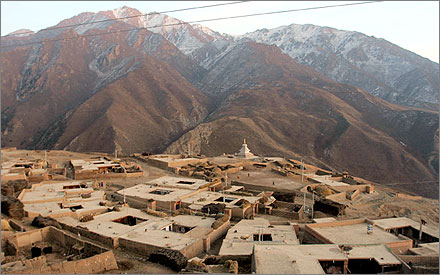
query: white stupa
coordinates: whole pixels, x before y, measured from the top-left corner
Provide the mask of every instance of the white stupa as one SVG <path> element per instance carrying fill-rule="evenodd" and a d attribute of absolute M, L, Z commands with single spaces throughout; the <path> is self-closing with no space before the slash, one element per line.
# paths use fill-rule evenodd
<path fill-rule="evenodd" d="M 245 158 L 254 158 L 255 156 L 254 154 L 250 152 L 249 148 L 248 148 L 246 143 L 246 139 L 244 139 L 243 142 L 242 146 L 239 152 L 234 154 L 236 157 Z"/>

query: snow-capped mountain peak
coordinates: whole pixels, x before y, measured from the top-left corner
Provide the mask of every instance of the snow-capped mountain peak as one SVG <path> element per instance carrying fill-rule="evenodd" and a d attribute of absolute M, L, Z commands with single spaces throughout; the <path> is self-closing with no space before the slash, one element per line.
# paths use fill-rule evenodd
<path fill-rule="evenodd" d="M 31 30 L 27 29 L 19 29 L 19 30 L 12 32 L 6 35 L 9 35 L 7 36 L 20 37 L 24 37 L 29 36 L 34 34 L 35 33 Z"/>

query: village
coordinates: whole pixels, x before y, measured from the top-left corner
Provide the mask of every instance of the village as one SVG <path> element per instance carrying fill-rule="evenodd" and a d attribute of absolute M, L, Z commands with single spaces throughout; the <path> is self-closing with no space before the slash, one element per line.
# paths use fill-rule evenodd
<path fill-rule="evenodd" d="M 439 274 L 438 201 L 391 189 L 357 177 L 346 171 L 337 172 L 319 168 L 297 159 L 253 155 L 244 139 L 236 153 L 212 157 L 187 153 L 177 155 L 144 153 L 121 156 L 97 153 L 91 154 L 62 151 L 30 151 L 2 147 L 1 174 L 2 185 L 1 252 L 1 271 L 5 274 L 27 274 L 168 273 L 301 274 L 329 274 L 426 273 Z"/>

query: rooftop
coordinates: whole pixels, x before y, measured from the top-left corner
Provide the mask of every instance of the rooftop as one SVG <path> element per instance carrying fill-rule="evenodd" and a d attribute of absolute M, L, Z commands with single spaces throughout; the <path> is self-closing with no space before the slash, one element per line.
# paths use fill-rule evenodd
<path fill-rule="evenodd" d="M 159 155 L 157 156 L 153 156 L 149 158 L 153 159 L 158 160 L 165 162 L 184 161 L 196 161 L 205 162 L 206 160 L 207 159 L 193 158 L 194 157 L 183 158 L 178 155 L 174 156 L 175 155 Z"/>
<path fill-rule="evenodd" d="M 395 235 L 387 232 L 376 226 L 373 226 L 373 233 L 368 235 L 367 230 L 368 222 L 359 220 L 339 221 L 335 222 L 319 223 L 306 225 L 306 227 L 312 231 L 314 235 L 318 235 L 324 237 L 332 243 L 339 244 L 347 244 L 351 245 L 362 244 L 384 244 L 393 242 L 402 241 L 402 239 Z"/>
<path fill-rule="evenodd" d="M 149 215 L 140 210 L 128 207 L 123 207 L 118 211 L 114 211 L 94 216 L 94 220 L 86 222 L 82 222 L 70 217 L 64 217 L 56 220 L 71 226 L 81 226 L 94 233 L 112 238 L 116 238 L 134 241 L 140 243 L 161 247 L 166 247 L 179 250 L 196 241 L 206 236 L 212 230 L 211 225 L 215 222 L 215 218 L 209 218 L 196 216 L 180 215 L 173 217 L 163 218 Z M 194 228 L 186 233 L 173 232 L 170 227 L 174 224 L 185 227 Z M 131 226 L 117 221 L 117 220 L 129 216 L 131 216 L 137 219 L 136 224 Z"/>
<path fill-rule="evenodd" d="M 412 227 L 415 229 L 419 230 L 420 228 L 420 223 L 408 218 L 404 217 L 399 217 L 397 218 L 379 219 L 374 221 L 376 225 L 377 226 L 385 230 L 393 229 L 395 228 Z M 438 228 L 436 229 L 430 227 L 430 226 L 425 225 L 422 227 L 422 231 L 432 236 L 434 236 L 438 238 L 439 236 Z"/>
<path fill-rule="evenodd" d="M 325 218 L 317 218 L 313 219 L 313 222 L 318 223 L 324 223 L 338 221 L 335 218 L 331 217 L 327 217 Z"/>
<path fill-rule="evenodd" d="M 107 237 L 119 237 L 126 233 L 130 232 L 134 229 L 132 226 L 114 221 L 115 220 L 122 218 L 126 216 L 132 216 L 147 220 L 142 222 L 138 223 L 134 227 L 145 226 L 148 220 L 156 220 L 160 219 L 160 218 L 146 214 L 146 213 L 140 210 L 127 207 L 121 207 L 120 211 L 113 211 L 98 215 L 94 216 L 93 220 L 86 222 L 81 222 L 76 219 L 69 217 L 57 218 L 58 221 L 69 225 L 74 227 L 79 226 L 86 228 L 90 231 Z"/>
<path fill-rule="evenodd" d="M 246 163 L 250 163 L 248 162 L 250 161 L 242 158 L 238 158 L 231 156 L 232 157 L 224 156 L 215 156 L 217 157 L 213 157 L 209 158 L 210 163 L 218 165 L 225 165 L 242 166 Z"/>
<path fill-rule="evenodd" d="M 88 171 L 93 171 L 103 167 L 108 167 L 121 166 L 121 164 L 120 163 L 116 161 L 112 161 L 101 157 L 102 158 L 94 159 L 74 159 L 70 160 L 71 164 L 75 167 L 79 167 L 79 170 Z"/>
<path fill-rule="evenodd" d="M 321 183 L 325 184 L 329 186 L 349 186 L 349 184 L 343 182 L 332 180 L 335 179 L 328 175 L 322 175 L 310 174 L 306 174 L 304 175 L 315 180 Z"/>
<path fill-rule="evenodd" d="M 67 197 L 82 193 L 92 193 L 95 191 L 89 186 L 92 186 L 92 182 L 76 181 L 44 181 L 40 183 L 32 185 L 31 189 L 24 189 L 19 197 L 20 201 L 23 203 L 31 203 L 36 202 L 47 201 L 57 199 L 61 200 Z"/>
<path fill-rule="evenodd" d="M 304 183 L 301 183 L 301 176 L 298 176 L 298 180 L 294 179 L 290 177 L 286 177 L 269 171 L 271 170 L 261 169 L 263 170 L 249 171 L 242 171 L 234 174 L 230 176 L 230 180 L 240 182 L 242 183 L 255 185 L 273 188 L 274 187 L 278 189 L 294 190 L 299 189 L 305 186 L 307 183 L 304 179 Z"/>
<path fill-rule="evenodd" d="M 195 209 L 201 209 L 205 205 L 212 203 L 224 203 L 228 207 L 238 207 L 240 200 L 244 199 L 248 201 L 252 204 L 256 203 L 260 198 L 255 196 L 244 196 L 232 194 L 224 194 L 219 192 L 205 191 L 201 191 L 190 196 L 183 198 L 182 202 L 190 204 L 190 208 Z"/>
<path fill-rule="evenodd" d="M 254 244 L 267 242 L 274 243 L 295 244 L 299 244 L 295 231 L 292 225 L 271 225 L 266 219 L 260 218 L 256 218 L 253 220 L 242 220 L 234 226 L 230 228 L 222 244 L 219 255 L 251 255 Z M 270 238 L 262 236 L 264 235 L 270 236 Z"/>
<path fill-rule="evenodd" d="M 325 273 L 318 260 L 337 261 L 343 261 L 347 258 L 344 253 L 342 253 L 338 245 L 282 245 L 256 244 L 254 252 L 256 271 L 259 274 L 325 274 Z"/>
<path fill-rule="evenodd" d="M 418 255 L 422 255 L 424 256 L 429 255 L 438 256 L 439 254 L 439 242 L 437 242 L 433 243 L 419 244 L 419 247 L 415 248 L 411 248 L 410 250 L 413 254 Z"/>
<path fill-rule="evenodd" d="M 402 263 L 390 252 L 384 245 L 375 245 L 353 246 L 347 255 L 341 251 L 338 245 L 330 244 L 305 245 L 269 244 L 256 244 L 254 252 L 256 270 L 258 274 L 325 274 L 325 273 L 319 261 L 343 261 L 347 259 L 368 259 L 373 258 L 381 265 L 398 265 Z"/>
<path fill-rule="evenodd" d="M 186 177 L 185 177 L 164 176 L 150 181 L 145 184 L 150 185 L 156 185 L 162 187 L 169 187 L 181 189 L 187 189 L 196 190 L 203 186 L 207 184 L 209 184 L 210 183 L 204 180 Z"/>
<path fill-rule="evenodd" d="M 105 192 L 101 190 L 96 191 L 91 188 L 92 182 L 76 181 L 64 181 L 60 182 L 56 181 L 44 181 L 38 184 L 33 184 L 31 189 L 24 189 L 18 197 L 18 198 L 24 205 L 24 210 L 30 213 L 39 214 L 45 216 L 64 213 L 69 214 L 73 211 L 77 211 L 78 214 L 89 211 L 94 210 L 106 209 L 106 207 L 99 205 L 99 202 L 105 198 Z M 82 209 L 72 210 L 68 207 L 81 205 Z M 81 197 L 85 193 L 90 194 L 90 197 Z"/>
<path fill-rule="evenodd" d="M 41 202 L 43 203 L 24 204 L 23 209 L 27 212 L 39 214 L 43 216 L 46 216 L 60 214 L 64 214 L 68 215 L 73 212 L 70 208 L 61 208 L 57 202 Z M 104 198 L 104 194 L 97 200 L 83 200 L 80 202 L 74 204 L 83 206 L 82 208 L 74 211 L 80 216 L 84 213 L 87 213 L 91 211 L 97 211 L 101 210 L 104 211 L 108 207 L 99 205 L 99 201 Z"/>
<path fill-rule="evenodd" d="M 179 201 L 183 197 L 196 191 L 192 190 L 180 189 L 173 187 L 156 187 L 152 185 L 139 184 L 132 187 L 120 190 L 117 193 L 121 195 L 136 197 L 143 199 L 153 199 L 159 201 Z"/>

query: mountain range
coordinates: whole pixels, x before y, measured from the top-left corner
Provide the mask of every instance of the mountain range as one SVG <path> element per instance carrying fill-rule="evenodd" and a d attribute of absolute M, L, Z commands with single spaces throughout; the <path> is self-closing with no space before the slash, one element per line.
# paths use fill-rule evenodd
<path fill-rule="evenodd" d="M 218 33 L 200 25 L 191 25 L 163 14 L 154 14 L 110 21 L 116 18 L 141 15 L 136 9 L 123 8 L 95 13 L 83 13 L 59 23 L 56 29 L 2 38 L 2 146 L 32 149 L 61 149 L 81 151 L 177 153 L 188 151 L 209 155 L 236 152 L 245 137 L 253 152 L 260 155 L 302 158 L 321 167 L 350 173 L 379 183 L 388 184 L 429 197 L 438 197 L 438 107 L 439 73 L 437 64 L 384 40 L 357 33 L 310 25 L 290 25 L 269 30 L 265 29 L 239 36 Z M 59 41 L 32 44 L 43 39 Z M 99 20 L 107 21 L 93 24 L 83 24 Z M 76 27 L 58 28 L 78 23 Z M 84 37 L 71 40 L 80 34 Z"/>

